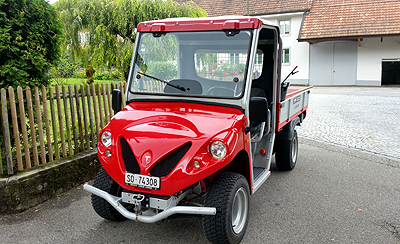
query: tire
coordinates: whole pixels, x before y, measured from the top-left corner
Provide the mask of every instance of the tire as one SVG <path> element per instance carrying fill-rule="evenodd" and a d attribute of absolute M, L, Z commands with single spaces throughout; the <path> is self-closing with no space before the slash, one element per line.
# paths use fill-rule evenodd
<path fill-rule="evenodd" d="M 242 239 L 245 233 L 247 227 L 249 216 L 249 186 L 246 178 L 239 174 L 231 172 L 227 173 L 223 173 L 215 177 L 208 189 L 204 201 L 204 207 L 216 207 L 216 215 L 203 215 L 202 219 L 203 229 L 208 240 L 212 243 L 239 243 Z"/>
<path fill-rule="evenodd" d="M 113 221 L 122 221 L 127 219 L 122 215 L 114 208 L 107 201 L 100 197 L 92 194 L 91 196 L 91 200 L 93 208 L 98 215 L 105 219 Z M 115 196 L 120 196 L 122 189 L 109 175 L 102 167 L 95 178 L 93 186 L 107 192 L 108 193 Z"/>
<path fill-rule="evenodd" d="M 276 152 L 275 153 L 275 157 L 276 165 L 279 170 L 288 171 L 292 170 L 295 166 L 297 161 L 298 153 L 298 139 L 296 130 L 294 130 L 293 136 L 291 140 L 287 140 L 277 141 L 277 145 L 275 147 Z"/>

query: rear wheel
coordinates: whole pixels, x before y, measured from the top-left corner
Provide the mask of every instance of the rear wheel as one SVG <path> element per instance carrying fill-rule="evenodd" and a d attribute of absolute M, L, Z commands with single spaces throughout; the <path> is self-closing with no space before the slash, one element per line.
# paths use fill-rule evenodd
<path fill-rule="evenodd" d="M 102 198 L 92 194 L 91 199 L 92 205 L 96 213 L 100 216 L 108 220 L 115 221 L 122 221 L 127 219 L 122 215 L 105 200 Z M 95 178 L 93 186 L 102 190 L 112 195 L 117 196 L 121 196 L 122 189 L 109 175 L 102 167 Z"/>
<path fill-rule="evenodd" d="M 208 240 L 212 243 L 239 243 L 242 239 L 245 233 L 248 224 L 249 204 L 249 186 L 246 178 L 239 174 L 231 172 L 218 175 L 212 182 L 207 191 L 204 202 L 204 206 L 209 207 L 215 207 L 217 211 L 215 215 L 205 215 L 202 217 L 202 221 L 205 234 Z"/>
<path fill-rule="evenodd" d="M 298 153 L 298 139 L 296 130 L 295 129 L 292 137 L 291 140 L 285 140 L 277 141 L 277 145 L 275 147 L 276 152 L 275 153 L 275 159 L 277 168 L 281 170 L 287 171 L 292 170 L 295 166 L 297 161 Z"/>

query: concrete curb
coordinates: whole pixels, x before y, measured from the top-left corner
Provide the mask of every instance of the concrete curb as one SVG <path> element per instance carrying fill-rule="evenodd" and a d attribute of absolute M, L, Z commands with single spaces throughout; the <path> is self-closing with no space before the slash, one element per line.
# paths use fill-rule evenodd
<path fill-rule="evenodd" d="M 96 149 L 87 152 L 81 153 L 74 156 L 49 163 L 44 164 L 25 171 L 17 175 L 5 178 L 0 178 L 0 214 L 8 214 L 23 211 L 39 204 L 75 187 L 94 178 L 101 166 L 99 162 Z"/>

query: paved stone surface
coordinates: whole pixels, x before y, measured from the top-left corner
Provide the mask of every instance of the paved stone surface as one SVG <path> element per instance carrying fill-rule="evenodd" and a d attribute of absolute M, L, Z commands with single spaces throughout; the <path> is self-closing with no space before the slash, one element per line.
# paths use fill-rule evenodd
<path fill-rule="evenodd" d="M 301 127 L 298 127 L 298 134 L 303 137 L 315 140 L 357 149 L 393 158 L 400 160 L 400 87 L 314 87 L 311 91 L 307 117 Z"/>

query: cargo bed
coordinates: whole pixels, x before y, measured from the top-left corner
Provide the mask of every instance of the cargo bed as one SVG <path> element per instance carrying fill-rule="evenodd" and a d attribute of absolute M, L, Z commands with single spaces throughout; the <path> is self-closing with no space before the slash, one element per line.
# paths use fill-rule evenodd
<path fill-rule="evenodd" d="M 277 131 L 279 131 L 288 123 L 296 117 L 300 115 L 300 114 L 304 114 L 303 119 L 306 114 L 306 110 L 308 107 L 309 96 L 310 90 L 312 86 L 301 89 L 289 88 L 287 92 L 286 99 L 278 104 L 277 122 L 278 120 L 279 124 L 277 127 Z"/>

